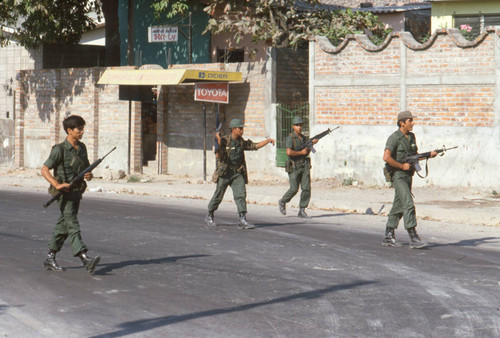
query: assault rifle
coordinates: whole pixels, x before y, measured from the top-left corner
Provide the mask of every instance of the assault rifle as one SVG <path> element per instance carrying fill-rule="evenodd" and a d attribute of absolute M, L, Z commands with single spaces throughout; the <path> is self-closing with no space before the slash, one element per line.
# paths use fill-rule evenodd
<path fill-rule="evenodd" d="M 305 148 L 309 148 L 311 151 L 311 152 L 315 153 L 316 151 L 313 146 L 313 140 L 318 140 L 329 134 L 340 127 L 338 125 L 337 127 L 331 130 L 330 128 L 312 137 L 306 142 L 301 144 L 298 150 L 296 151 L 299 151 Z"/>
<path fill-rule="evenodd" d="M 69 189 L 78 181 L 83 180 L 85 174 L 90 172 L 98 166 L 104 159 L 106 157 L 113 151 L 117 148 L 115 146 L 114 148 L 101 158 L 92 163 L 90 166 L 83 170 L 75 177 L 71 180 Z M 56 200 L 65 192 L 61 191 L 60 191 L 55 195 L 47 202 L 42 206 L 46 209 L 50 204 Z"/>
<path fill-rule="evenodd" d="M 403 159 L 403 163 L 408 163 L 412 165 L 415 169 L 419 177 L 424 178 L 428 176 L 428 169 L 427 162 L 431 155 L 432 151 L 427 152 L 415 154 L 407 157 Z M 426 159 L 426 171 L 425 176 L 421 176 L 419 173 L 422 169 L 418 161 Z M 458 146 L 447 148 L 443 145 L 444 146 L 440 149 L 433 150 L 437 153 L 443 156 L 445 152 L 449 150 L 458 148 Z M 390 173 L 394 173 L 397 169 L 390 166 L 386 163 L 386 167 Z"/>

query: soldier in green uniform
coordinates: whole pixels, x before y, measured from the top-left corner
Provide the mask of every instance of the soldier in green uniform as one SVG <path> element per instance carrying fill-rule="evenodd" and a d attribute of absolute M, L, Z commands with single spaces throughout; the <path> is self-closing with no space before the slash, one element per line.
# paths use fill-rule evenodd
<path fill-rule="evenodd" d="M 66 239 L 69 239 L 73 255 L 80 258 L 88 272 L 92 273 L 100 260 L 100 256 L 92 257 L 87 254 L 87 248 L 82 239 L 80 227 L 77 217 L 81 198 L 86 186 L 85 181 L 76 182 L 69 190 L 71 180 L 80 172 L 90 165 L 85 144 L 79 141 L 83 138 L 85 122 L 81 116 L 72 115 L 63 120 L 63 127 L 67 135 L 66 139 L 61 143 L 53 147 L 49 156 L 41 168 L 41 175 L 52 185 L 49 189 L 53 194 L 59 191 L 64 192 L 58 200 L 60 216 L 48 245 L 49 251 L 43 263 L 43 268 L 54 271 L 65 271 L 56 261 L 56 253 L 60 251 Z M 85 180 L 92 180 L 92 173 L 85 173 Z M 54 175 L 49 171 L 54 168 Z"/>
<path fill-rule="evenodd" d="M 241 229 L 252 229 L 256 227 L 246 220 L 247 207 L 246 206 L 246 185 L 248 181 L 247 171 L 244 151 L 249 150 L 257 150 L 270 143 L 274 144 L 276 140 L 269 138 L 256 144 L 250 140 L 244 140 L 242 137 L 244 129 L 244 125 L 242 121 L 238 119 L 233 119 L 229 126 L 232 134 L 222 137 L 218 132 L 216 136 L 219 146 L 216 153 L 217 165 L 212 181 L 218 185 L 208 206 L 208 214 L 205 219 L 207 226 L 217 226 L 214 217 L 214 213 L 223 199 L 227 187 L 231 186 L 233 193 L 239 216 L 239 222 L 238 224 Z"/>
<path fill-rule="evenodd" d="M 292 126 L 293 130 L 287 138 L 286 143 L 287 154 L 289 161 L 286 167 L 289 177 L 290 186 L 288 190 L 278 202 L 280 212 L 284 215 L 286 215 L 286 204 L 297 194 L 300 185 L 302 190 L 300 198 L 298 217 L 303 218 L 310 219 L 310 218 L 305 211 L 309 203 L 311 195 L 310 168 L 311 168 L 309 155 L 310 151 L 308 147 L 301 149 L 301 144 L 306 143 L 309 139 L 304 135 L 302 134 L 303 120 L 301 117 L 297 116 L 292 119 Z M 319 141 L 317 140 L 313 140 L 313 145 Z"/>
<path fill-rule="evenodd" d="M 402 246 L 396 242 L 395 234 L 395 230 L 398 226 L 400 219 L 403 218 L 405 228 L 408 232 L 410 239 L 410 248 L 421 248 L 428 245 L 420 239 L 416 231 L 417 222 L 415 208 L 411 190 L 412 186 L 412 178 L 416 169 L 408 163 L 404 163 L 403 159 L 408 156 L 417 154 L 418 150 L 415 136 L 412 132 L 414 124 L 414 117 L 409 110 L 398 113 L 398 129 L 387 139 L 383 159 L 391 169 L 393 186 L 395 190 L 395 195 L 393 205 L 389 214 L 382 246 L 398 247 Z M 434 158 L 437 154 L 434 150 L 430 156 Z"/>

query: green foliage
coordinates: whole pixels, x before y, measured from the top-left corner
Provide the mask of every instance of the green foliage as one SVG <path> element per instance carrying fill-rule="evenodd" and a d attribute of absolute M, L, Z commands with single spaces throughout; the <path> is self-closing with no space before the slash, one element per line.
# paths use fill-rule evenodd
<path fill-rule="evenodd" d="M 75 44 L 80 40 L 83 33 L 94 28 L 95 24 L 90 15 L 94 10 L 100 18 L 101 11 L 100 6 L 100 2 L 75 0 L 3 0 L 0 4 L 0 27 L 15 28 L 11 36 L 15 40 L 22 46 L 30 48 L 36 47 L 43 43 L 52 43 Z M 5 45 L 8 41 L 5 36 L 0 36 L 0 44 Z"/>
<path fill-rule="evenodd" d="M 155 16 L 158 20 L 160 18 L 162 13 L 166 13 L 165 14 L 167 18 L 172 18 L 178 16 L 185 16 L 190 9 L 189 0 L 156 0 L 151 6 L 155 12 Z"/>
<path fill-rule="evenodd" d="M 316 35 L 326 36 L 335 45 L 343 41 L 348 34 L 366 33 L 375 44 L 381 44 L 391 30 L 387 30 L 373 13 L 348 10 L 327 11 L 317 6 L 318 0 L 303 0 L 314 9 L 302 10 L 297 7 L 295 0 L 257 0 L 253 1 L 229 0 L 210 0 L 208 6 L 204 10 L 212 16 L 205 31 L 214 33 L 229 32 L 233 33 L 237 43 L 245 35 L 251 35 L 253 43 L 264 42 L 269 46 L 282 47 L 297 47 L 307 43 L 310 38 Z"/>

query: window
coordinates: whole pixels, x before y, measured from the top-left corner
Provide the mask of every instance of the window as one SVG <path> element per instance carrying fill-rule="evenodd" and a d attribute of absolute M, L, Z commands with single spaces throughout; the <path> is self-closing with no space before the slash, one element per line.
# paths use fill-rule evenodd
<path fill-rule="evenodd" d="M 223 63 L 229 63 L 244 62 L 244 49 L 217 49 L 217 61 Z"/>

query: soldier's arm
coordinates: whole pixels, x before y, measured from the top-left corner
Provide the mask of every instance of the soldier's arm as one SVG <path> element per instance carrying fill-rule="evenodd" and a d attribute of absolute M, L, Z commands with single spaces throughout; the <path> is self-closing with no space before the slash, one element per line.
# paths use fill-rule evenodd
<path fill-rule="evenodd" d="M 43 165 L 41 171 L 42 176 L 53 186 L 58 190 L 66 190 L 70 187 L 69 183 L 62 182 L 64 183 L 58 183 L 51 173 L 49 168 L 45 165 Z"/>
<path fill-rule="evenodd" d="M 271 138 L 269 138 L 267 139 L 262 141 L 258 143 L 257 142 L 256 149 L 259 149 L 270 143 L 275 144 L 275 140 Z"/>
<path fill-rule="evenodd" d="M 391 150 L 387 149 L 385 149 L 383 157 L 383 160 L 387 163 L 392 167 L 397 168 L 401 170 L 407 171 L 410 169 L 411 165 L 408 163 L 400 163 L 393 158 L 392 155 Z"/>

